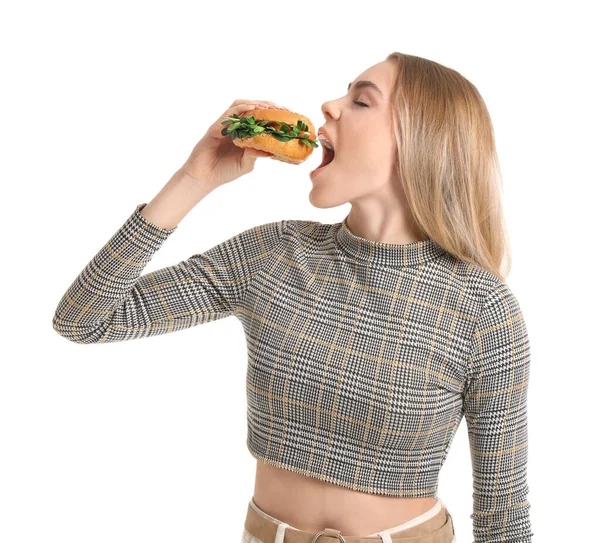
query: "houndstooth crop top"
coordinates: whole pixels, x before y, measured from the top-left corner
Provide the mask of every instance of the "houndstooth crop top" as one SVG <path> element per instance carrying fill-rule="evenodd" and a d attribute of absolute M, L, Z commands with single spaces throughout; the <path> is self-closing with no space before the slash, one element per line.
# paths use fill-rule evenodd
<path fill-rule="evenodd" d="M 345 222 L 329 224 L 305 220 L 284 220 L 258 225 L 180 263 L 141 275 L 144 268 L 177 226 L 167 231 L 148 221 L 139 211 L 147 204 L 141 204 L 78 275 L 60 301 L 53 318 L 53 329 L 72 342 L 87 344 L 123 341 L 170 333 L 233 315 L 242 323 L 247 338 L 247 447 L 258 461 L 356 491 L 391 496 L 413 497 L 436 496 L 439 472 L 464 413 L 467 424 L 473 476 L 473 534 L 476 542 L 532 541 L 527 476 L 527 392 L 530 362 L 528 334 L 519 303 L 507 285 L 491 273 L 452 256 L 430 238 L 407 244 L 389 244 L 357 237 Z"/>

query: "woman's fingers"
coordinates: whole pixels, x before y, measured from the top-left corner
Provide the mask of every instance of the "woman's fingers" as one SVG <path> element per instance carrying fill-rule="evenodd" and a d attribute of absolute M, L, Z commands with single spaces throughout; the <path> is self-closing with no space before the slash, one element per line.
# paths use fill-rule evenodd
<path fill-rule="evenodd" d="M 248 102 L 242 102 L 232 106 L 226 111 L 222 117 L 227 117 L 231 116 L 235 114 L 239 115 L 247 111 L 250 111 L 257 108 L 264 109 L 278 109 L 292 111 L 282 106 L 275 107 L 272 102 L 267 103 L 254 101 L 252 102 L 246 101 Z M 236 102 L 240 102 L 238 99 Z"/>
<path fill-rule="evenodd" d="M 222 118 L 231 116 L 235 114 L 239 115 L 244 112 L 253 110 L 257 107 L 263 107 L 255 104 L 243 103 L 238 105 L 231 107 L 222 115 Z"/>
<path fill-rule="evenodd" d="M 235 100 L 232 106 L 236 106 L 242 104 L 253 104 L 259 107 L 266 108 L 271 108 L 282 109 L 290 111 L 289 109 L 274 102 L 266 100 L 257 100 L 239 99 Z"/>
<path fill-rule="evenodd" d="M 271 101 L 261 100 L 257 101 L 262 104 L 265 104 L 271 107 L 277 108 L 278 109 L 282 109 L 290 111 L 289 109 L 283 106 L 281 106 Z"/>

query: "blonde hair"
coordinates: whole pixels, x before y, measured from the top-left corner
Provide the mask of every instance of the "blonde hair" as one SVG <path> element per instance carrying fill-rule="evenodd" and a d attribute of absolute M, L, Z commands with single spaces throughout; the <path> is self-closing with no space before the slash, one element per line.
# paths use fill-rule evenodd
<path fill-rule="evenodd" d="M 397 146 L 394 169 L 402 184 L 416 227 L 450 253 L 467 262 L 479 265 L 504 281 L 511 268 L 511 253 L 502 208 L 503 181 L 496 151 L 492 121 L 483 99 L 474 85 L 456 71 L 430 60 L 393 51 L 385 60 L 396 64 L 397 74 L 392 93 L 392 120 Z"/>

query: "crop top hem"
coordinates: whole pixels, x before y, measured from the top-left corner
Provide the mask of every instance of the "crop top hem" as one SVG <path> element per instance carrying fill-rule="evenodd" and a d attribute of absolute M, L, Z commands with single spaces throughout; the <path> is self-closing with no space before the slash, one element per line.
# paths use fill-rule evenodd
<path fill-rule="evenodd" d="M 395 491 L 382 487 L 366 487 L 361 485 L 351 484 L 344 480 L 325 475 L 305 469 L 301 469 L 289 464 L 270 459 L 260 454 L 252 448 L 252 443 L 247 440 L 246 445 L 250 453 L 255 459 L 268 465 L 335 485 L 357 491 L 371 494 L 395 497 L 401 497 L 412 498 L 437 496 L 437 487 L 430 487 L 432 488 L 418 490 L 410 493 L 402 490 Z"/>

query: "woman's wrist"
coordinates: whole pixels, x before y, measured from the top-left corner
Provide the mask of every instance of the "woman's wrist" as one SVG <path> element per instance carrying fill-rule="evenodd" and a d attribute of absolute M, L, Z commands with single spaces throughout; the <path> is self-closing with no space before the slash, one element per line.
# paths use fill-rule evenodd
<path fill-rule="evenodd" d="M 216 188 L 208 182 L 195 179 L 178 169 L 160 191 L 140 212 L 148 221 L 164 229 L 171 229 L 177 226 L 186 215 L 208 194 Z"/>

